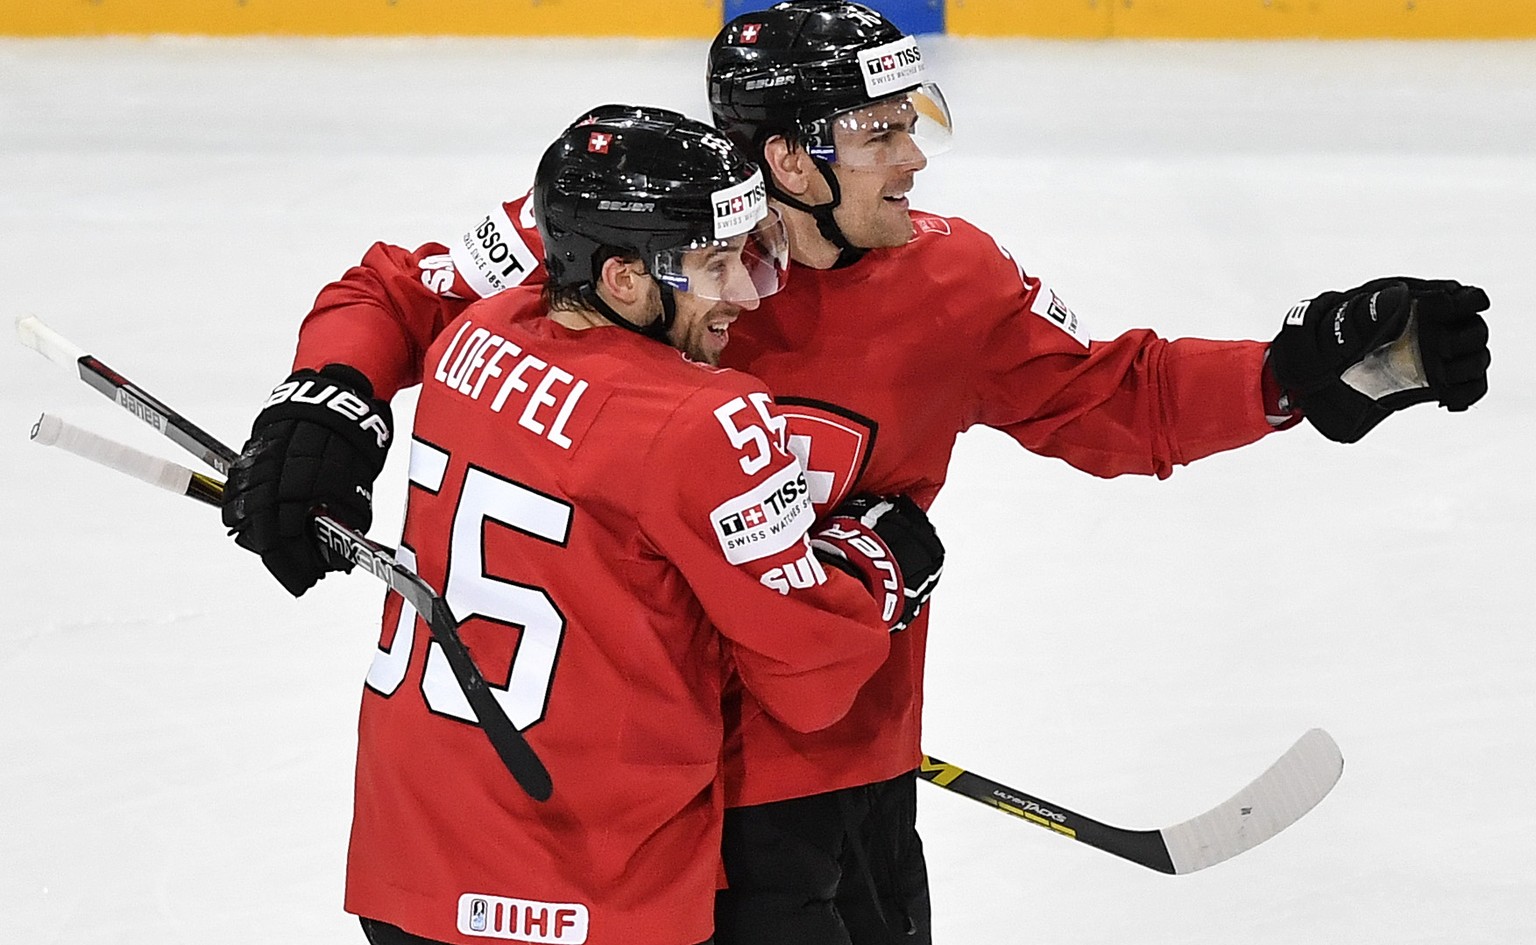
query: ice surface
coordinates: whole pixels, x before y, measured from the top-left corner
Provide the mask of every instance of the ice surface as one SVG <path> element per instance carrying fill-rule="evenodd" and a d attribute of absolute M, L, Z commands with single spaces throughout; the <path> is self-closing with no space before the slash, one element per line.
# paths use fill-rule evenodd
<path fill-rule="evenodd" d="M 1092 479 L 985 430 L 963 436 L 936 516 L 951 553 L 930 642 L 926 745 L 948 760 L 1111 823 L 1142 828 L 1176 823 L 1230 796 L 1312 725 L 1329 729 L 1348 759 L 1336 792 L 1277 840 L 1186 878 L 1157 875 L 925 786 L 920 797 L 940 943 L 1504 943 L 1536 941 L 1536 642 L 1533 625 L 1536 296 L 1530 281 L 1536 199 L 1536 44 L 1128 44 L 933 40 L 928 52 L 958 122 L 957 147 L 920 175 L 914 204 L 980 223 L 1054 287 L 1100 337 L 1148 324 L 1171 336 L 1270 337 L 1294 300 L 1389 273 L 1458 278 L 1486 286 L 1494 300 L 1492 394 L 1463 416 L 1424 406 L 1390 419 L 1356 447 L 1333 446 L 1304 427 L 1182 470 L 1169 481 Z M 362 942 L 340 905 L 356 703 L 375 640 L 380 585 L 363 577 L 331 579 L 297 603 L 224 539 L 212 510 L 26 442 L 43 408 L 182 461 L 174 446 L 16 343 L 0 346 L 6 618 L 0 640 L 0 942 L 141 945 Z M 523 190 L 542 146 L 585 107 L 617 99 L 702 111 L 702 42 L 111 40 L 0 42 L 0 272 L 5 320 L 33 313 L 234 445 L 287 362 L 297 324 L 317 290 L 379 239 L 411 245 L 460 233 L 494 202 Z M 405 475 L 398 451 L 380 487 L 378 537 L 396 536 Z"/>

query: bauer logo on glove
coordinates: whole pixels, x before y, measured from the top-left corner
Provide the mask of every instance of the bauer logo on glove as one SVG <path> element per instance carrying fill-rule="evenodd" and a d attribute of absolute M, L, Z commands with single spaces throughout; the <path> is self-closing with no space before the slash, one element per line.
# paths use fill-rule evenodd
<path fill-rule="evenodd" d="M 906 496 L 880 497 L 865 495 L 852 497 L 833 511 L 825 524 L 812 535 L 812 546 L 822 561 L 859 579 L 882 606 L 882 617 L 893 632 L 903 629 L 918 617 L 943 571 L 944 548 L 924 511 Z"/>

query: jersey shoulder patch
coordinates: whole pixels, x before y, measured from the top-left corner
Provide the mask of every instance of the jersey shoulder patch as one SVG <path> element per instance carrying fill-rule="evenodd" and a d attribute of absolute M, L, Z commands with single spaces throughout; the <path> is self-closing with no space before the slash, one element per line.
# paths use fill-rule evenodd
<path fill-rule="evenodd" d="M 748 491 L 726 500 L 711 511 L 710 518 L 717 539 L 727 561 L 737 565 L 767 557 L 789 549 L 800 541 L 815 517 L 805 476 L 798 462 L 792 460 Z"/>
<path fill-rule="evenodd" d="M 1089 347 L 1090 337 L 1084 325 L 1077 315 L 1061 301 L 1060 297 L 1047 285 L 1041 280 L 1025 275 L 1025 279 L 1034 283 L 1033 293 L 1029 305 L 1029 310 L 1049 322 L 1069 335 L 1085 348 Z"/>
<path fill-rule="evenodd" d="M 459 238 L 449 244 L 450 256 L 457 271 L 471 289 L 484 299 L 520 284 L 529 278 L 540 264 L 540 258 L 529 246 L 518 226 L 510 218 L 504 206 L 498 206 Z"/>
<path fill-rule="evenodd" d="M 910 215 L 914 230 L 914 240 L 927 235 L 950 236 L 954 230 L 947 218 L 924 212 L 914 211 Z"/>

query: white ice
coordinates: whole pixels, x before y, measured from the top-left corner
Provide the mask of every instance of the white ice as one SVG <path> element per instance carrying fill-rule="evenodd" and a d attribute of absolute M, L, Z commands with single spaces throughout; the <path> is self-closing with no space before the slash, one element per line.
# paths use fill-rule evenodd
<path fill-rule="evenodd" d="M 1536 44 L 930 42 L 926 45 L 959 124 L 958 147 L 920 175 L 915 204 L 982 224 L 1055 288 L 1101 337 L 1148 324 L 1168 335 L 1269 338 L 1294 300 L 1392 273 L 1484 284 L 1494 299 L 1492 393 L 1465 415 L 1419 406 L 1346 448 L 1301 428 L 1181 470 L 1169 481 L 1092 479 L 985 430 L 963 436 L 935 514 L 951 552 L 930 642 L 926 748 L 944 758 L 1111 823 L 1145 828 L 1178 822 L 1228 797 L 1311 725 L 1330 729 L 1348 758 L 1340 786 L 1313 812 L 1272 842 L 1200 874 L 1166 878 L 928 786 L 920 794 L 940 943 L 1511 943 L 1536 941 L 1536 641 L 1533 637 L 1536 293 L 1531 287 L 1536 211 Z M 0 627 L 0 942 L 136 945 L 361 943 L 340 906 L 357 698 L 375 639 L 380 586 L 364 576 L 334 577 L 296 603 L 223 536 L 215 512 L 26 441 L 42 408 L 180 460 L 176 447 L 19 345 L 0 344 L 5 626 Z M 379 238 L 408 245 L 451 236 L 527 185 L 541 147 L 586 106 L 618 99 L 704 111 L 700 41 L 0 41 L 0 312 L 37 315 L 229 443 L 238 445 L 263 394 L 285 373 L 297 324 L 316 291 Z M 396 454 L 380 488 L 378 537 L 397 536 L 404 473 Z M 872 335 L 888 314 L 866 312 Z"/>

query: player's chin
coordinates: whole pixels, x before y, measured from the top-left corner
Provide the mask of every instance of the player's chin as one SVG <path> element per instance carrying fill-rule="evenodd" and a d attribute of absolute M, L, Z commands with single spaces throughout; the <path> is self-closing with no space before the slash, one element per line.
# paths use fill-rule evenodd
<path fill-rule="evenodd" d="M 889 208 L 881 217 L 878 239 L 872 243 L 872 247 L 898 247 L 910 242 L 915 232 L 914 225 L 907 210 L 906 201 L 903 200 Z"/>
<path fill-rule="evenodd" d="M 687 348 L 687 352 L 691 360 L 713 366 L 718 366 L 723 352 L 729 342 L 728 327 L 717 330 L 704 327 L 695 334 Z"/>

